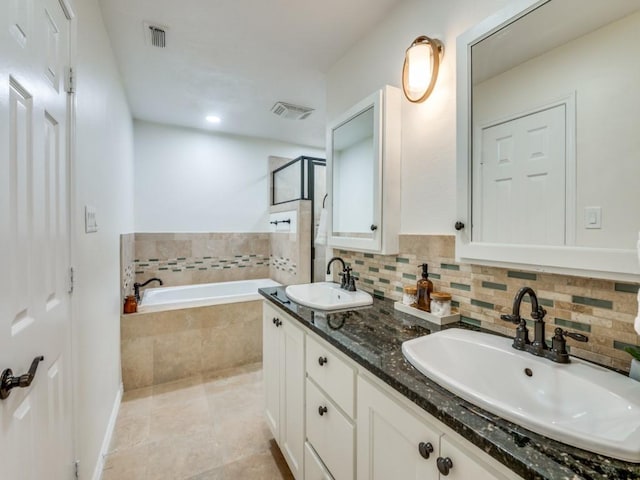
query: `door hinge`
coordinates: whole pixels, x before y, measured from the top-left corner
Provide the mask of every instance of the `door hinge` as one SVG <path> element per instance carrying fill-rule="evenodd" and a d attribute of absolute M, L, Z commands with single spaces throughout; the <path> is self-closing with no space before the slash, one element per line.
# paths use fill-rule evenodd
<path fill-rule="evenodd" d="M 70 94 L 75 92 L 75 72 L 72 67 L 67 67 L 65 70 L 65 91 Z"/>
<path fill-rule="evenodd" d="M 71 267 L 69 269 L 69 288 L 68 293 L 71 294 L 73 293 L 74 289 L 74 269 L 75 268 Z"/>
<path fill-rule="evenodd" d="M 79 464 L 80 462 L 76 460 L 74 463 L 74 478 L 77 480 L 79 479 Z"/>

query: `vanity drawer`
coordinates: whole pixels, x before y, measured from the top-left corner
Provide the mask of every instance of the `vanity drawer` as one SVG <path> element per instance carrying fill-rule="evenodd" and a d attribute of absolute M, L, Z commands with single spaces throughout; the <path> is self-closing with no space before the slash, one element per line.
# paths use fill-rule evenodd
<path fill-rule="evenodd" d="M 355 374 L 355 370 L 336 355 L 330 347 L 319 342 L 312 335 L 307 335 L 306 362 L 308 376 L 312 378 L 350 418 L 354 418 Z"/>
<path fill-rule="evenodd" d="M 311 380 L 307 379 L 306 383 L 307 389 L 306 413 L 307 433 L 307 439 L 335 480 L 352 480 L 354 476 L 354 441 L 355 429 L 351 422 L 336 406 Z"/>
<path fill-rule="evenodd" d="M 308 442 L 305 442 L 305 471 L 304 480 L 334 480 L 330 473 L 326 469 L 322 462 Z"/>

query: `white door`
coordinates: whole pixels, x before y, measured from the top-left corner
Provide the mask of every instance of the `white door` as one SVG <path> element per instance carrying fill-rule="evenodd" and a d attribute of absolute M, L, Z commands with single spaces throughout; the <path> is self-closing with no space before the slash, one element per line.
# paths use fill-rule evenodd
<path fill-rule="evenodd" d="M 44 356 L 29 387 L 12 389 L 8 397 L 0 401 L 0 478 L 10 480 L 70 479 L 73 473 L 71 355 L 70 340 L 69 255 L 69 181 L 67 125 L 70 103 L 65 88 L 64 73 L 70 62 L 70 14 L 57 0 L 10 0 L 2 2 L 0 9 L 0 261 L 4 272 L 0 277 L 0 370 L 11 369 L 16 376 L 26 373 L 35 357 Z"/>
<path fill-rule="evenodd" d="M 481 236 L 478 241 L 498 243 L 517 243 L 533 245 L 565 245 L 566 161 L 565 104 L 557 106 L 482 129 L 482 157 L 478 172 L 479 177 L 477 197 L 481 206 L 474 214 L 474 227 L 481 226 L 477 230 Z"/>

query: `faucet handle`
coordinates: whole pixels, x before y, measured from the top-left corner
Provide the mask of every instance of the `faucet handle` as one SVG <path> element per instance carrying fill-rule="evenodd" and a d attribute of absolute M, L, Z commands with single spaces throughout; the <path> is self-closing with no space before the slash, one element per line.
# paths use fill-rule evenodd
<path fill-rule="evenodd" d="M 504 314 L 500 316 L 501 319 L 505 321 L 509 321 L 515 324 L 519 324 L 521 322 L 521 318 L 519 315 L 515 314 L 516 315 L 510 314 Z"/>
<path fill-rule="evenodd" d="M 585 335 L 577 333 L 567 331 L 563 331 L 560 327 L 555 329 L 555 334 L 571 338 L 577 341 L 582 342 L 588 342 L 589 338 Z"/>

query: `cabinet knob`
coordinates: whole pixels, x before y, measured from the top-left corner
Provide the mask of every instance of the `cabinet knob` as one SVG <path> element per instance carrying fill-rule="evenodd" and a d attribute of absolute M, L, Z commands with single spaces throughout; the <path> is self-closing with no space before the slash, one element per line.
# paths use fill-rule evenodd
<path fill-rule="evenodd" d="M 279 320 L 279 318 L 274 317 L 273 320 L 274 325 L 277 327 L 280 327 L 278 326 L 282 325 L 282 321 Z"/>
<path fill-rule="evenodd" d="M 320 416 L 323 416 L 328 411 L 326 406 L 321 406 L 318 408 L 318 412 Z"/>
<path fill-rule="evenodd" d="M 319 357 L 318 360 L 319 365 L 322 366 L 328 362 L 327 357 Z"/>
<path fill-rule="evenodd" d="M 439 471 L 443 476 L 447 476 L 450 472 L 450 470 L 453 466 L 452 460 L 448 457 L 438 457 L 437 460 L 437 467 Z"/>
<path fill-rule="evenodd" d="M 370 227 L 371 232 L 372 231 L 376 231 L 378 228 L 378 226 L 374 224 L 373 223 Z"/>
<path fill-rule="evenodd" d="M 432 444 L 430 442 L 424 443 L 426 442 L 420 442 L 418 446 L 418 449 L 420 454 L 424 459 L 428 459 L 430 456 L 430 454 L 434 452 L 434 448 Z"/>
<path fill-rule="evenodd" d="M 275 326 L 278 320 L 275 316 L 272 320 L 272 322 Z"/>
<path fill-rule="evenodd" d="M 454 228 L 458 231 L 462 230 L 465 226 L 465 224 L 463 222 L 459 221 L 457 221 L 454 226 Z"/>

